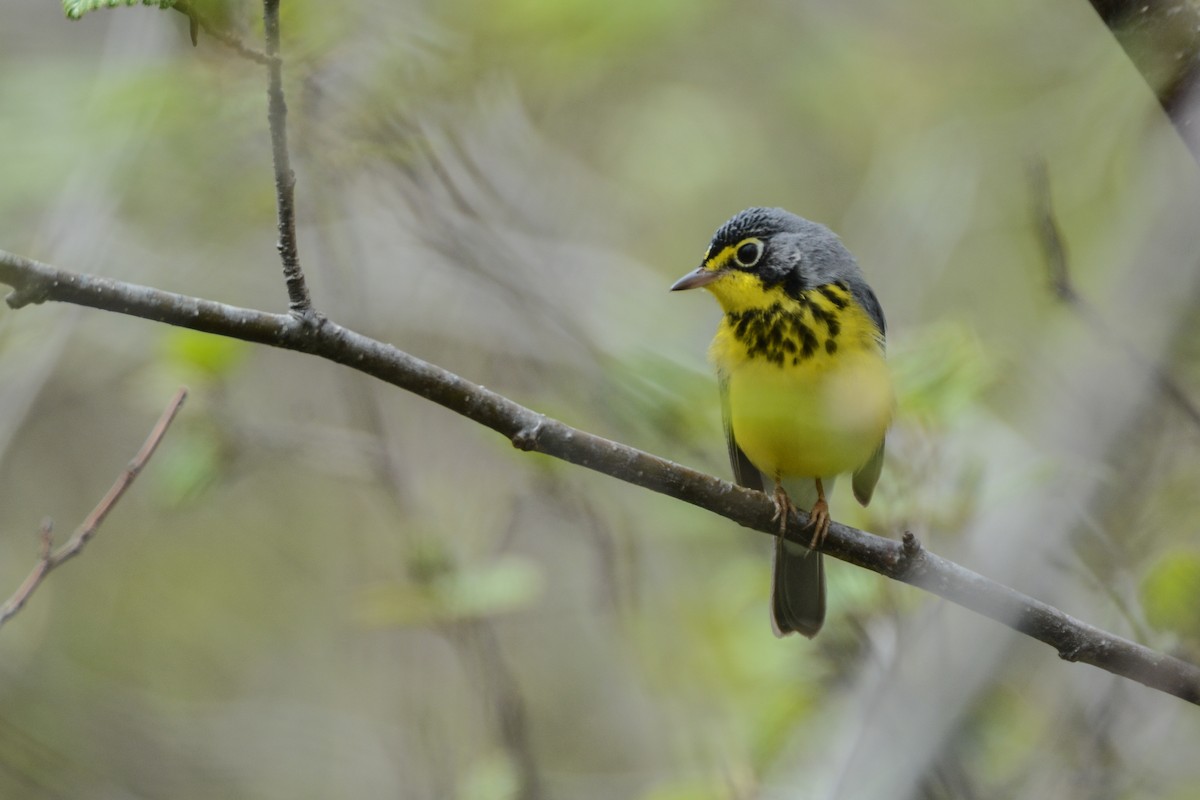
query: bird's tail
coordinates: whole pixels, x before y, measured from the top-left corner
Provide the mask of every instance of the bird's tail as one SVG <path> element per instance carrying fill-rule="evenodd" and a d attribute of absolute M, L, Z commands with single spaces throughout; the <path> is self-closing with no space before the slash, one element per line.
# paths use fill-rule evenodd
<path fill-rule="evenodd" d="M 778 536 L 775 547 L 771 613 L 773 629 L 778 637 L 795 631 L 809 638 L 814 637 L 822 627 L 826 612 L 826 587 L 822 554 L 792 543 Z"/>
<path fill-rule="evenodd" d="M 809 638 L 814 637 L 822 627 L 826 613 L 826 584 L 822 554 L 777 537 L 774 550 L 771 613 L 773 630 L 778 637 L 795 632 Z M 794 479 L 785 481 L 785 488 L 794 506 L 807 512 L 818 498 L 813 479 Z M 832 493 L 834 480 L 826 478 L 823 482 L 827 496 Z"/>

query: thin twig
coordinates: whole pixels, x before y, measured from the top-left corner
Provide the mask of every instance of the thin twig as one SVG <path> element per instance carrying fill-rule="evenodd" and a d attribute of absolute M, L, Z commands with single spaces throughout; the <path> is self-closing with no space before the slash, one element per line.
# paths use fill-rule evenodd
<path fill-rule="evenodd" d="M 169 403 L 137 453 L 107 492 L 65 544 L 53 551 L 52 522 L 48 519 L 43 522 L 39 534 L 41 544 L 38 561 L 21 585 L 0 608 L 0 626 L 19 612 L 50 572 L 79 553 L 97 531 L 109 513 L 140 473 L 158 446 L 187 396 L 186 388 L 181 387 Z"/>
<path fill-rule="evenodd" d="M 1028 174 L 1039 244 L 1045 258 L 1052 289 L 1057 299 L 1074 310 L 1104 343 L 1125 352 L 1128 358 L 1151 377 L 1159 391 L 1182 411 L 1192 424 L 1200 428 L 1200 409 L 1161 364 L 1145 356 L 1124 337 L 1117 334 L 1106 321 L 1103 315 L 1080 295 L 1072 282 L 1067 251 L 1052 203 L 1047 165 L 1043 159 L 1036 159 L 1030 162 Z"/>
<path fill-rule="evenodd" d="M 1027 171 L 1033 202 L 1034 220 L 1039 234 L 1038 239 L 1045 257 L 1052 290 L 1060 301 L 1071 305 L 1079 300 L 1070 279 L 1066 249 L 1052 206 L 1047 166 L 1043 158 L 1030 159 Z"/>
<path fill-rule="evenodd" d="M 268 94 L 268 118 L 272 144 L 279 238 L 277 248 L 281 258 L 292 313 L 301 316 L 309 316 L 312 312 L 311 298 L 299 260 L 296 229 L 294 192 L 295 176 L 291 168 L 287 139 L 286 119 L 287 111 L 282 82 L 282 61 L 280 57 L 279 0 L 264 0 L 264 24 L 267 53 L 273 60 L 268 64 L 269 81 Z"/>
<path fill-rule="evenodd" d="M 63 270 L 0 250 L 0 281 L 17 289 L 6 300 L 12 308 L 43 301 L 67 302 L 314 355 L 356 369 L 443 406 L 504 435 L 519 449 L 539 452 L 704 508 L 742 525 L 775 536 L 778 531 L 773 502 L 762 493 L 749 490 L 614 441 L 575 429 L 391 346 L 322 318 L 314 325 L 291 314 L 273 314 Z M 835 523 L 820 549 L 834 557 L 924 589 L 1055 647 L 1063 659 L 1087 663 L 1200 705 L 1200 668 L 1079 621 L 1054 608 L 920 548 L 914 539 L 907 545 Z M 806 544 L 807 513 L 796 511 L 788 520 L 787 536 Z"/>

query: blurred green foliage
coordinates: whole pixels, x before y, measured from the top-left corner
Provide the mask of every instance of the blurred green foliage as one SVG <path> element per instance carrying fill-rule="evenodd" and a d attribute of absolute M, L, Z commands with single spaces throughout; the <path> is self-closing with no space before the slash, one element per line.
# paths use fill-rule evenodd
<path fill-rule="evenodd" d="M 190 502 L 200 499 L 205 489 L 219 479 L 223 463 L 220 439 L 210 428 L 193 429 L 189 428 L 173 434 L 171 447 L 157 457 L 152 479 L 161 502 L 169 506 Z"/>
<path fill-rule="evenodd" d="M 457 620 L 496 616 L 527 608 L 539 598 L 543 581 L 539 568 L 527 559 L 507 556 L 475 568 L 457 568 L 447 565 L 441 566 L 434 575 L 418 578 L 417 582 L 370 587 L 361 594 L 358 616 L 363 625 L 376 627 L 447 624 Z M 427 558 L 419 565 L 414 564 L 413 571 L 427 572 Z"/>
<path fill-rule="evenodd" d="M 1141 599 L 1148 623 L 1159 630 L 1173 632 L 1189 641 L 1189 652 L 1200 653 L 1200 614 L 1196 613 L 1200 605 L 1200 552 L 1176 549 L 1162 554 L 1147 573 L 1141 587 Z"/>
<path fill-rule="evenodd" d="M 164 332 L 162 342 L 164 361 L 194 379 L 209 381 L 225 379 L 244 361 L 252 346 L 247 343 L 181 328 L 174 328 Z"/>

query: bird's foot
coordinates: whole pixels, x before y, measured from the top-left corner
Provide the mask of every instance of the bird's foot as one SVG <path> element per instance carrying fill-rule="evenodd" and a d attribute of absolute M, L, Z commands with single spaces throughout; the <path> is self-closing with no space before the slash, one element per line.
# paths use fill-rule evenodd
<path fill-rule="evenodd" d="M 779 521 L 779 536 L 784 535 L 789 517 L 794 507 L 782 485 L 777 482 L 774 491 L 773 500 L 776 509 L 771 521 Z"/>
<path fill-rule="evenodd" d="M 813 533 L 809 549 L 815 549 L 822 544 L 828 533 L 831 521 L 828 504 L 822 496 L 817 501 L 810 512 L 810 519 L 808 527 L 812 529 Z"/>

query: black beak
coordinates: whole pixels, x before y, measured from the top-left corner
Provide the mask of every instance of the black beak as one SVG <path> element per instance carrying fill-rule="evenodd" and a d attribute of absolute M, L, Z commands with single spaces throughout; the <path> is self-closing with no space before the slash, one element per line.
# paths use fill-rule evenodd
<path fill-rule="evenodd" d="M 703 264 L 701 266 L 683 276 L 670 287 L 670 291 L 677 291 L 690 289 L 704 286 L 711 283 L 723 274 L 721 270 L 711 269 L 707 269 Z"/>

